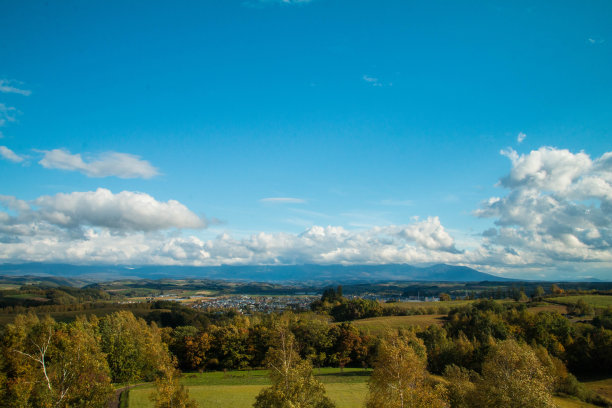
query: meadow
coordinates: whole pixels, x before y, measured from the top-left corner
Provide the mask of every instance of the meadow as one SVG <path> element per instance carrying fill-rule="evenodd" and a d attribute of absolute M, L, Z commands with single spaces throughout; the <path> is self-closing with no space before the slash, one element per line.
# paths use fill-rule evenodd
<path fill-rule="evenodd" d="M 182 383 L 187 386 L 191 396 L 203 407 L 236 408 L 247 408 L 252 407 L 256 396 L 262 388 L 270 384 L 266 370 L 251 370 L 245 371 L 216 372 L 197 374 L 188 374 L 183 378 Z M 336 404 L 338 408 L 349 408 L 363 406 L 367 392 L 367 383 L 371 370 L 346 368 L 342 371 L 338 368 L 321 368 L 314 371 L 315 375 L 325 386 L 328 395 Z M 148 384 L 129 390 L 128 408 L 149 408 L 154 406 L 149 397 L 154 388 Z"/>
<path fill-rule="evenodd" d="M 586 303 L 594 308 L 605 309 L 612 306 L 612 296 L 602 295 L 570 295 L 572 296 L 567 296 L 548 298 L 545 300 L 552 303 L 563 304 L 567 305 L 570 304 L 576 304 L 579 300 L 583 300 Z"/>
<path fill-rule="evenodd" d="M 352 324 L 363 331 L 373 335 L 379 335 L 389 330 L 393 330 L 410 326 L 418 326 L 424 328 L 434 324 L 437 325 L 441 325 L 445 322 L 446 315 L 438 314 L 434 314 L 430 315 L 393 316 L 376 317 L 357 320 L 353 321 Z"/>
<path fill-rule="evenodd" d="M 181 381 L 188 389 L 192 397 L 203 407 L 230 408 L 251 408 L 256 396 L 262 388 L 270 384 L 266 370 L 215 372 L 186 374 Z M 367 396 L 367 383 L 371 370 L 352 368 L 346 368 L 342 371 L 338 368 L 322 368 L 314 370 L 314 374 L 325 386 L 328 395 L 336 404 L 338 408 L 348 408 L 363 407 Z M 149 398 L 153 390 L 153 386 L 149 383 L 130 389 L 127 400 L 129 408 L 152 408 L 153 404 Z M 575 399 L 555 396 L 554 401 L 559 408 L 591 408 L 596 406 Z M 612 379 L 585 382 L 587 387 L 604 396 L 612 394 Z"/>

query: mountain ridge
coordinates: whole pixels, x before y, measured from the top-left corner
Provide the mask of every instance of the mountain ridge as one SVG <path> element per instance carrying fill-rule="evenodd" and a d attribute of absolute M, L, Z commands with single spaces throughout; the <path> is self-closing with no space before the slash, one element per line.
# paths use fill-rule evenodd
<path fill-rule="evenodd" d="M 191 266 L 143 265 L 139 266 L 119 265 L 85 265 L 38 263 L 25 263 L 21 264 L 0 264 L 0 273 L 12 275 L 52 276 L 73 277 L 94 282 L 128 278 L 149 279 L 174 278 L 172 279 L 190 278 L 213 279 L 244 281 L 276 282 L 375 282 L 387 280 L 396 281 L 437 281 L 460 282 L 496 281 L 515 281 L 517 280 L 484 273 L 470 267 L 444 264 L 437 264 L 423 267 L 406 264 L 344 265 L 335 264 L 329 265 L 308 264 L 298 265 L 231 265 L 209 266 Z"/>

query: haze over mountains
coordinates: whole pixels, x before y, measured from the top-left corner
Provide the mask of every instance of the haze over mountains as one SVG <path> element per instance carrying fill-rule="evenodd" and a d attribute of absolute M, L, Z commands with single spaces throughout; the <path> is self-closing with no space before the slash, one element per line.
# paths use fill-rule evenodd
<path fill-rule="evenodd" d="M 27 275 L 72 277 L 93 281 L 102 281 L 126 278 L 142 278 L 149 279 L 172 278 L 178 279 L 187 278 L 218 279 L 244 281 L 275 282 L 354 282 L 399 281 L 509 281 L 513 279 L 487 274 L 468 267 L 440 264 L 424 267 L 420 267 L 404 264 L 362 265 L 252 265 L 239 266 L 227 265 L 205 267 L 189 266 L 110 266 L 89 266 L 62 264 L 25 263 L 23 264 L 0 264 L 0 275 Z"/>

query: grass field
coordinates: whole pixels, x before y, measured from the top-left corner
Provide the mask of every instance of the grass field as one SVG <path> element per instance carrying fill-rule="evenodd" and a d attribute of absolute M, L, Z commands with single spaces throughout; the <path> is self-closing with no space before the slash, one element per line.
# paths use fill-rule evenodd
<path fill-rule="evenodd" d="M 553 397 L 554 402 L 557 407 L 562 408 L 593 408 L 597 406 L 584 402 L 580 401 L 576 399 L 567 398 Z"/>
<path fill-rule="evenodd" d="M 184 377 L 182 383 L 187 386 L 191 396 L 197 400 L 202 407 L 220 407 L 243 408 L 252 407 L 256 396 L 262 388 L 270 384 L 266 370 L 217 372 L 198 374 L 189 374 Z M 342 373 L 339 368 L 315 369 L 315 376 L 324 383 L 329 397 L 335 402 L 338 408 L 350 408 L 363 406 L 367 392 L 367 381 L 371 371 L 360 369 L 344 369 Z M 153 388 L 150 384 L 129 390 L 129 408 L 149 408 L 153 406 L 149 398 Z"/>
<path fill-rule="evenodd" d="M 553 304 L 546 304 L 544 305 L 543 305 L 532 307 L 527 308 L 527 311 L 531 313 L 536 314 L 540 312 L 556 312 L 562 314 L 566 314 L 567 312 L 567 307 L 563 305 Z"/>
<path fill-rule="evenodd" d="M 402 309 L 410 310 L 422 308 L 424 309 L 431 308 L 437 308 L 441 307 L 452 308 L 457 307 L 464 306 L 473 302 L 473 300 L 451 300 L 453 301 L 429 302 L 395 302 L 382 304 L 384 308 L 394 308 L 394 307 Z"/>
<path fill-rule="evenodd" d="M 236 371 L 186 374 L 181 381 L 188 389 L 192 397 L 203 407 L 234 408 L 247 408 L 252 407 L 256 396 L 262 388 L 270 384 L 266 370 L 253 370 L 249 371 Z M 367 394 L 367 382 L 372 371 L 347 367 L 341 372 L 339 368 L 323 368 L 314 370 L 315 375 L 325 386 L 328 395 L 336 404 L 338 408 L 354 408 L 363 407 Z M 150 408 L 154 406 L 149 398 L 154 388 L 150 383 L 129 390 L 129 408 Z M 585 386 L 604 396 L 612 396 L 612 379 L 585 382 Z M 555 404 L 560 408 L 591 408 L 596 406 L 571 398 L 554 397 Z"/>
<path fill-rule="evenodd" d="M 427 327 L 434 324 L 442 325 L 446 316 L 441 314 L 436 314 L 434 315 L 423 315 L 401 316 L 388 316 L 371 318 L 356 320 L 352 322 L 356 327 L 374 335 L 381 334 L 390 329 L 396 330 L 403 327 L 414 326 Z"/>
<path fill-rule="evenodd" d="M 589 381 L 584 383 L 588 388 L 597 393 L 611 400 L 612 400 L 612 378 L 608 379 L 592 381 Z"/>
<path fill-rule="evenodd" d="M 546 299 L 548 302 L 560 304 L 574 304 L 581 299 L 585 302 L 591 306 L 595 308 L 600 308 L 604 309 L 608 307 L 612 307 L 612 296 L 598 295 L 577 295 L 575 296 L 567 296 L 550 298 Z"/>

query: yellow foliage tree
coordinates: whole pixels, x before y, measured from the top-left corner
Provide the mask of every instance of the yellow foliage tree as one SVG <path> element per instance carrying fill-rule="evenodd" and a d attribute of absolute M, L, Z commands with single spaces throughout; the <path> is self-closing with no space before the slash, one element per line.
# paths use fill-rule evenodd
<path fill-rule="evenodd" d="M 399 335 L 395 333 L 388 333 L 385 339 L 381 342 L 369 385 L 369 393 L 366 406 L 370 408 L 437 408 L 448 407 L 444 388 L 440 385 L 434 386 L 430 384 L 426 367 L 426 359 L 425 348 L 421 340 L 416 337 L 411 331 Z"/>

